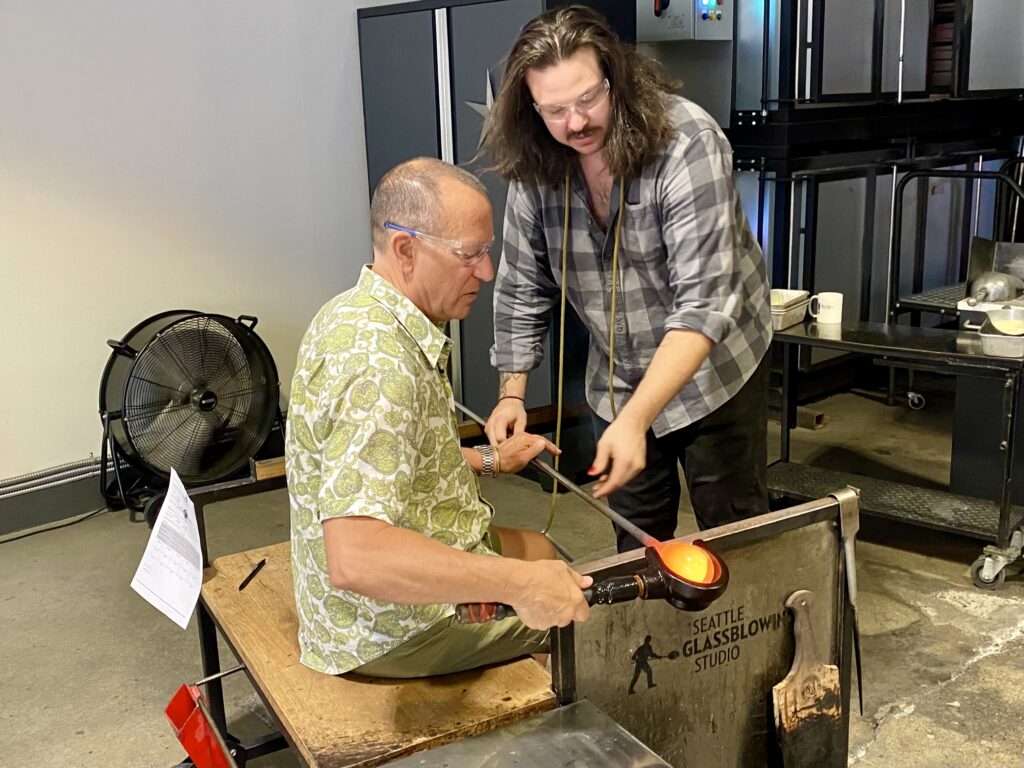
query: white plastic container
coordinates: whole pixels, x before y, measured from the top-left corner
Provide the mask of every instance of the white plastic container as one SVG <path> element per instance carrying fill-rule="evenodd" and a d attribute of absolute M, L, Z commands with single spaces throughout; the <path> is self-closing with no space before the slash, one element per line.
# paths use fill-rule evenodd
<path fill-rule="evenodd" d="M 809 301 L 809 292 L 805 290 L 781 289 L 771 289 L 770 296 L 770 303 L 773 311 L 781 311 L 792 307 L 802 302 Z"/>
<path fill-rule="evenodd" d="M 805 318 L 810 299 L 808 291 L 802 290 L 778 289 L 771 289 L 771 313 L 773 330 L 778 331 L 802 322 Z"/>

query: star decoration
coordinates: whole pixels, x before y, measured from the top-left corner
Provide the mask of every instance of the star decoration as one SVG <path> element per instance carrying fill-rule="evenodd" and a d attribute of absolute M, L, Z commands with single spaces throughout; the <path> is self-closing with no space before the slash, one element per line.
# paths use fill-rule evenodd
<path fill-rule="evenodd" d="M 490 75 L 490 70 L 486 70 L 486 82 L 485 103 L 483 104 L 468 101 L 463 102 L 468 106 L 483 117 L 483 122 L 477 148 L 479 149 L 482 145 L 490 127 L 491 115 L 494 103 L 494 98 Z"/>

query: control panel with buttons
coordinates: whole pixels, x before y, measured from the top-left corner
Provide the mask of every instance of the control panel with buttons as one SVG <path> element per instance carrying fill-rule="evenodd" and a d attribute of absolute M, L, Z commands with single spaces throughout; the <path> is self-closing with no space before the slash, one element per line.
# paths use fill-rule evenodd
<path fill-rule="evenodd" d="M 732 10 L 738 0 L 693 0 L 695 11 L 694 16 L 695 24 L 694 39 L 701 40 L 732 40 L 733 23 Z"/>

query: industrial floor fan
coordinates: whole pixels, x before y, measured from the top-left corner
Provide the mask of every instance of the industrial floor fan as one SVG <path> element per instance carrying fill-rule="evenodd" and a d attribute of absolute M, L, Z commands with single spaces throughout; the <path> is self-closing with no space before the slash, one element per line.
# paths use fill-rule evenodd
<path fill-rule="evenodd" d="M 109 506 L 144 510 L 147 522 L 152 526 L 173 468 L 186 486 L 206 485 L 238 473 L 261 448 L 275 424 L 280 422 L 278 374 L 270 351 L 254 331 L 257 319 L 251 316 L 230 317 L 176 309 L 150 317 L 132 328 L 121 340 L 107 340 L 112 351 L 103 372 L 98 396 L 103 429 L 101 488 Z"/>

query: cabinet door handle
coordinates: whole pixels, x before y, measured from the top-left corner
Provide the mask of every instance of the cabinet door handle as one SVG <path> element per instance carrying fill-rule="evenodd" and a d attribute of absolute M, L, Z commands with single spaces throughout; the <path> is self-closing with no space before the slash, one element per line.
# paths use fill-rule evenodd
<path fill-rule="evenodd" d="M 901 0 L 900 23 L 900 31 L 898 61 L 898 80 L 897 103 L 902 103 L 903 99 L 904 56 L 905 36 L 906 6 L 906 0 Z"/>

